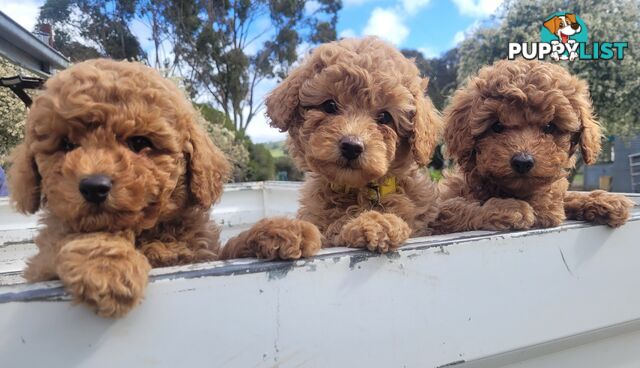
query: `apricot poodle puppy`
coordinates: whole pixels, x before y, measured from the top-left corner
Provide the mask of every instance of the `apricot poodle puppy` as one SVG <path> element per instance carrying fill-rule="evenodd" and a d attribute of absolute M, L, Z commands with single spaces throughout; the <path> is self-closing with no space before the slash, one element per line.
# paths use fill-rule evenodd
<path fill-rule="evenodd" d="M 219 229 L 209 218 L 210 207 L 220 197 L 229 167 L 225 158 L 196 122 L 197 113 L 179 89 L 154 70 L 140 64 L 99 59 L 80 63 L 57 74 L 46 83 L 45 89 L 35 100 L 27 116 L 25 140 L 14 151 L 9 177 L 13 204 L 22 213 L 34 213 L 42 207 L 43 228 L 35 240 L 40 252 L 29 260 L 24 276 L 31 282 L 60 278 L 75 300 L 93 307 L 100 316 L 121 317 L 140 301 L 144 293 L 150 268 L 259 254 L 272 259 L 274 251 L 261 243 L 233 244 L 219 257 Z M 298 255 L 295 250 L 289 249 L 283 254 Z M 300 244 L 289 242 L 289 247 Z M 288 223 L 280 221 L 280 227 Z"/>
<path fill-rule="evenodd" d="M 592 164 L 599 154 L 601 142 L 601 129 L 593 114 L 587 83 L 571 75 L 563 68 L 557 65 L 538 61 L 501 61 L 482 69 L 467 85 L 456 92 L 445 112 L 445 142 L 449 155 L 457 161 L 458 168 L 441 182 L 440 213 L 436 226 L 439 232 L 453 232 L 478 229 L 494 230 L 540 228 L 557 226 L 566 218 L 587 221 L 617 227 L 625 223 L 633 203 L 624 197 L 600 191 L 586 193 L 568 192 L 567 174 L 575 163 L 574 153 L 580 147 L 585 164 Z"/>
<path fill-rule="evenodd" d="M 273 126 L 288 132 L 288 149 L 300 169 L 308 173 L 302 189 L 298 217 L 317 226 L 323 235 L 323 246 L 343 246 L 363 248 L 382 253 L 395 250 L 410 236 L 426 235 L 430 233 L 429 226 L 437 214 L 435 189 L 428 178 L 420 173 L 418 166 L 427 164 L 434 148 L 440 124 L 439 118 L 425 92 L 428 80 L 420 78 L 418 68 L 393 47 L 375 37 L 360 39 L 347 39 L 318 46 L 266 99 L 267 114 Z"/>

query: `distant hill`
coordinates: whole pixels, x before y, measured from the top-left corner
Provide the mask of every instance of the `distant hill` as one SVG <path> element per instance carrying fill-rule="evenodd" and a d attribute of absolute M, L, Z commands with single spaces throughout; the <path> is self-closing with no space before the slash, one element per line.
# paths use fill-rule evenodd
<path fill-rule="evenodd" d="M 277 141 L 275 142 L 271 142 L 263 143 L 263 144 L 270 152 L 273 158 L 277 158 L 285 155 L 284 150 L 285 141 Z"/>

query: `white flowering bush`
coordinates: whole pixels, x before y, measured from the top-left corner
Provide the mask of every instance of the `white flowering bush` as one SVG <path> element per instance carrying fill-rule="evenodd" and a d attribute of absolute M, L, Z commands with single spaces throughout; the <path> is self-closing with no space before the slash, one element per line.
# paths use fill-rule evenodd
<path fill-rule="evenodd" d="M 24 123 L 26 112 L 26 106 L 12 91 L 3 86 L 0 90 L 0 164 L 3 168 L 7 168 L 7 160 L 9 152 L 23 139 L 24 133 Z M 24 70 L 11 64 L 3 58 L 0 58 L 0 77 L 14 76 L 18 74 L 27 74 Z"/>
<path fill-rule="evenodd" d="M 232 166 L 232 173 L 231 177 L 232 181 L 236 182 L 245 180 L 246 172 L 250 159 L 249 151 L 247 149 L 244 144 L 236 139 L 234 132 L 217 123 L 208 121 L 201 114 L 199 117 L 199 122 L 205 129 L 211 138 L 215 145 L 223 151 Z"/>

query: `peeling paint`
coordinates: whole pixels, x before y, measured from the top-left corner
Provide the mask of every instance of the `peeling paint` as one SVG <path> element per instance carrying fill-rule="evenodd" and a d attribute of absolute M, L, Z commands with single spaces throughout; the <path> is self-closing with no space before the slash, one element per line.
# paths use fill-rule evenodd
<path fill-rule="evenodd" d="M 399 252 L 395 251 L 396 252 L 390 252 L 385 254 L 386 257 L 391 260 L 399 259 L 401 256 Z"/>
<path fill-rule="evenodd" d="M 277 280 L 285 277 L 290 271 L 294 269 L 293 263 L 291 263 L 287 265 L 276 269 L 274 269 L 267 271 L 267 276 L 269 281 Z"/>
<path fill-rule="evenodd" d="M 366 261 L 370 256 L 368 255 L 362 254 L 358 254 L 360 255 L 354 255 L 350 257 L 349 268 L 352 269 L 359 263 Z"/>
<path fill-rule="evenodd" d="M 436 253 L 447 255 L 450 255 L 450 253 L 446 250 L 444 246 L 439 246 L 439 251 L 436 251 Z"/>

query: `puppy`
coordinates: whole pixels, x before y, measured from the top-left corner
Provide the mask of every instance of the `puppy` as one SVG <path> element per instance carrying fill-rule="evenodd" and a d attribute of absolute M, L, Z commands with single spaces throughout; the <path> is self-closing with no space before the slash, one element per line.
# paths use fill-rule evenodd
<path fill-rule="evenodd" d="M 577 41 L 569 39 L 569 37 L 581 32 L 581 27 L 577 21 L 575 14 L 567 13 L 561 16 L 554 16 L 544 22 L 542 25 L 559 39 L 552 41 L 552 44 L 561 43 L 565 44 L 570 43 L 574 43 Z M 573 51 L 567 56 L 566 54 L 560 55 L 556 52 L 552 52 L 552 58 L 557 61 L 560 60 L 568 60 L 573 61 L 578 56 L 577 52 Z"/>
<path fill-rule="evenodd" d="M 35 100 L 27 116 L 25 140 L 15 150 L 9 175 L 12 203 L 22 213 L 34 213 L 42 208 L 41 222 L 45 226 L 35 240 L 40 252 L 29 260 L 25 273 L 26 279 L 32 282 L 60 278 L 75 300 L 91 306 L 100 316 L 121 317 L 140 301 L 145 289 L 150 268 L 244 256 L 274 258 L 280 254 L 262 243 L 241 244 L 237 240 L 219 257 L 219 230 L 209 219 L 210 206 L 220 197 L 229 167 L 225 157 L 196 123 L 196 111 L 175 85 L 161 77 L 156 71 L 141 64 L 108 60 L 94 60 L 81 63 L 57 74 L 46 83 L 45 89 Z M 290 248 L 299 244 L 289 242 L 283 254 L 291 258 L 302 253 Z"/>
<path fill-rule="evenodd" d="M 318 227 L 323 235 L 323 246 L 344 246 L 362 248 L 382 253 L 395 250 L 410 236 L 426 235 L 430 233 L 429 225 L 436 218 L 435 189 L 429 179 L 419 172 L 418 166 L 428 163 L 435 146 L 440 124 L 439 117 L 425 93 L 428 80 L 420 78 L 417 67 L 393 47 L 376 38 L 369 37 L 362 39 L 347 39 L 318 46 L 266 99 L 267 114 L 273 126 L 289 133 L 288 149 L 300 169 L 308 172 L 301 194 L 298 218 L 312 223 Z"/>
<path fill-rule="evenodd" d="M 557 226 L 566 218 L 586 221 L 617 227 L 625 223 L 633 203 L 623 196 L 597 191 L 587 194 L 567 192 L 569 184 L 565 176 L 575 163 L 574 153 L 580 146 L 584 163 L 591 164 L 597 159 L 601 143 L 601 131 L 598 123 L 594 118 L 587 83 L 571 75 L 560 66 L 537 61 L 515 60 L 498 62 L 482 69 L 467 85 L 456 92 L 445 112 L 445 144 L 449 155 L 457 161 L 458 169 L 441 182 L 440 213 L 436 226 L 439 232 L 452 232 L 480 229 L 494 230 L 540 228 Z"/>

